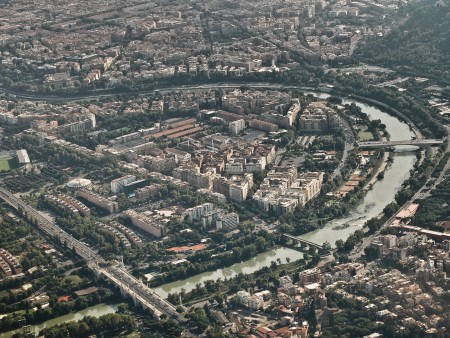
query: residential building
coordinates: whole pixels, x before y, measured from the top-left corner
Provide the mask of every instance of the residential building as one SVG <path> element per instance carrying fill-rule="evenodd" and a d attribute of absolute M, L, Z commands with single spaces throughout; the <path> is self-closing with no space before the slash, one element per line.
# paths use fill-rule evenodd
<path fill-rule="evenodd" d="M 112 180 L 110 184 L 111 184 L 111 189 L 112 193 L 117 194 L 121 192 L 122 192 L 124 185 L 135 181 L 136 180 L 136 176 L 134 175 L 128 175 Z"/>
<path fill-rule="evenodd" d="M 128 210 L 124 212 L 125 216 L 131 219 L 132 224 L 142 230 L 156 237 L 160 238 L 165 236 L 167 231 L 164 225 L 161 224 L 152 218 L 142 213 L 139 213 L 133 210 Z"/>
<path fill-rule="evenodd" d="M 199 173 L 199 169 L 182 167 L 177 167 L 172 172 L 173 177 L 189 183 L 192 187 L 198 188 L 211 189 L 212 185 L 212 181 L 215 174 L 212 170 L 205 173 Z"/>
<path fill-rule="evenodd" d="M 82 214 L 87 217 L 91 216 L 91 210 L 85 205 L 71 196 L 64 194 L 59 194 L 58 197 L 61 200 L 65 202 Z"/>
<path fill-rule="evenodd" d="M 304 286 L 310 284 L 320 282 L 322 278 L 322 274 L 319 268 L 313 268 L 311 269 L 306 270 L 299 272 L 299 274 L 300 284 Z"/>
<path fill-rule="evenodd" d="M 284 214 L 293 212 L 297 206 L 302 206 L 319 194 L 321 188 L 321 184 L 323 180 L 323 173 L 319 173 L 313 172 L 297 174 L 297 170 L 293 167 L 276 167 L 270 171 L 253 196 L 253 198 L 263 210 L 267 211 L 271 210 L 277 213 Z"/>
<path fill-rule="evenodd" d="M 161 188 L 161 184 L 152 184 L 145 187 L 137 189 L 134 191 L 136 199 L 139 200 L 147 200 L 152 198 L 156 196 L 159 192 Z"/>
<path fill-rule="evenodd" d="M 244 119 L 240 119 L 232 122 L 231 122 L 228 124 L 229 130 L 232 134 L 237 135 L 246 128 L 245 121 Z"/>
<path fill-rule="evenodd" d="M 15 275 L 16 274 L 22 273 L 22 268 L 18 260 L 10 253 L 6 250 L 2 248 L 0 248 L 0 256 L 11 268 Z"/>
<path fill-rule="evenodd" d="M 110 200 L 102 196 L 85 189 L 82 189 L 77 191 L 76 195 L 83 198 L 91 203 L 104 209 L 110 213 L 114 213 L 119 211 L 119 207 L 118 203 L 114 201 L 110 201 Z"/>
<path fill-rule="evenodd" d="M 205 203 L 188 209 L 186 209 L 185 213 L 187 216 L 189 221 L 192 222 L 192 221 L 201 219 L 201 217 L 212 212 L 215 206 L 211 203 Z"/>

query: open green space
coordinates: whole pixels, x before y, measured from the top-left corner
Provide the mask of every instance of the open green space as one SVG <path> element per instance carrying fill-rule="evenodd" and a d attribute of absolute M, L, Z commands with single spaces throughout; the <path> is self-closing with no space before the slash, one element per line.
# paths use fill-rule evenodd
<path fill-rule="evenodd" d="M 77 275 L 68 275 L 64 280 L 65 283 L 69 283 L 74 285 L 77 284 L 81 283 L 82 281 L 81 277 L 80 277 Z"/>
<path fill-rule="evenodd" d="M 18 167 L 18 163 L 16 158 L 12 157 L 3 157 L 5 158 L 0 158 L 0 171 L 6 171 L 10 170 L 15 169 Z"/>
<path fill-rule="evenodd" d="M 358 137 L 360 141 L 370 141 L 374 140 L 374 137 L 372 133 L 368 131 L 361 131 L 358 133 Z"/>

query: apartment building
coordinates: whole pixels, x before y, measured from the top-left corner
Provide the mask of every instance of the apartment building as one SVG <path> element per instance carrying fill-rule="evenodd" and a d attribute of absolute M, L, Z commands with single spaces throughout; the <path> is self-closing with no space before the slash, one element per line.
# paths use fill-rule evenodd
<path fill-rule="evenodd" d="M 62 207 L 66 210 L 73 214 L 78 214 L 78 210 L 68 203 L 58 197 L 50 195 L 45 195 L 45 199 L 48 201 L 50 201 L 57 204 L 57 205 Z"/>
<path fill-rule="evenodd" d="M 186 209 L 185 213 L 187 216 L 189 221 L 192 222 L 192 221 L 201 219 L 201 217 L 209 213 L 211 213 L 214 209 L 214 205 L 211 203 L 205 203 L 188 209 Z"/>
<path fill-rule="evenodd" d="M 1 257 L 0 258 L 0 268 L 6 276 L 7 277 L 11 276 L 13 273 L 11 268 L 7 262 Z"/>
<path fill-rule="evenodd" d="M 152 172 L 168 173 L 175 168 L 178 162 L 178 158 L 172 154 L 160 154 L 156 156 L 147 155 L 138 157 L 137 163 L 139 166 L 144 168 Z"/>
<path fill-rule="evenodd" d="M 111 192 L 115 194 L 117 194 L 123 191 L 124 184 L 125 185 L 131 183 L 137 180 L 135 175 L 127 175 L 113 180 L 112 180 L 110 184 L 111 184 Z"/>
<path fill-rule="evenodd" d="M 187 182 L 192 186 L 196 188 L 211 189 L 212 185 L 213 178 L 216 172 L 212 171 L 208 171 L 205 173 L 200 173 L 198 169 L 186 167 L 177 167 L 172 172 L 172 176 L 177 179 Z"/>
<path fill-rule="evenodd" d="M 239 175 L 245 173 L 249 173 L 260 172 L 264 170 L 266 166 L 266 158 L 262 157 L 256 158 L 255 156 L 251 158 L 234 158 L 227 162 L 225 168 L 225 173 L 233 175 Z"/>
<path fill-rule="evenodd" d="M 242 176 L 231 176 L 228 181 L 229 181 L 229 198 L 237 202 L 242 202 L 246 200 L 248 195 L 249 191 L 253 185 L 253 174 L 245 174 Z"/>
<path fill-rule="evenodd" d="M 75 133 L 81 133 L 95 128 L 96 124 L 95 114 L 88 114 L 88 118 L 83 119 L 83 120 L 70 123 L 66 124 L 63 125 L 58 127 L 58 131 L 62 134 Z"/>
<path fill-rule="evenodd" d="M 300 284 L 303 286 L 314 283 L 316 283 L 320 282 L 322 278 L 322 274 L 319 268 L 313 268 L 311 269 L 306 270 L 299 272 L 299 274 Z"/>
<path fill-rule="evenodd" d="M 258 189 L 252 197 L 258 204 L 260 208 L 266 211 L 270 210 L 276 213 L 284 214 L 293 212 L 297 206 L 303 206 L 310 200 L 318 195 L 320 191 L 323 178 L 323 173 L 318 173 L 314 172 L 298 174 L 296 168 L 292 167 L 276 167 L 270 171 Z"/>
<path fill-rule="evenodd" d="M 137 200 L 147 200 L 152 198 L 156 196 L 161 189 L 161 185 L 159 184 L 152 184 L 145 187 L 141 188 L 135 190 L 135 196 Z"/>
<path fill-rule="evenodd" d="M 176 162 L 179 163 L 177 162 L 181 160 L 185 160 L 187 161 L 191 159 L 191 154 L 187 152 L 178 149 L 172 148 L 165 148 L 164 150 L 167 154 L 174 155 L 172 156 L 176 157 Z"/>
<path fill-rule="evenodd" d="M 111 226 L 100 222 L 96 222 L 95 224 L 99 227 L 104 229 L 108 231 L 113 233 L 120 241 L 123 247 L 129 249 L 127 248 L 131 248 L 131 244 L 126 235 L 119 231 L 115 228 Z"/>
<path fill-rule="evenodd" d="M 87 217 L 91 216 L 91 210 L 85 205 L 71 196 L 64 194 L 59 194 L 58 197 L 61 200 L 65 202 L 82 214 Z"/>
<path fill-rule="evenodd" d="M 275 145 L 267 144 L 260 144 L 254 147 L 254 156 L 265 156 L 266 162 L 266 164 L 272 164 L 276 157 L 276 149 Z"/>
<path fill-rule="evenodd" d="M 111 214 L 119 211 L 119 207 L 118 203 L 114 201 L 110 201 L 110 200 L 102 196 L 85 189 L 82 189 L 77 191 L 76 195 L 103 209 L 107 211 Z"/>
<path fill-rule="evenodd" d="M 199 216 L 195 219 L 201 219 L 204 228 L 208 227 L 212 225 L 215 225 L 216 230 L 220 230 L 224 229 L 229 231 L 234 229 L 238 226 L 239 222 L 239 215 L 236 213 L 227 213 L 221 209 L 205 208 L 205 205 L 197 206 L 197 208 L 203 206 L 201 216 Z M 193 213 L 190 210 L 189 213 Z M 210 204 L 212 203 L 205 203 Z"/>
<path fill-rule="evenodd" d="M 133 244 L 138 247 L 142 247 L 143 246 L 143 242 L 142 241 L 132 230 L 117 222 L 114 221 L 109 223 L 110 226 L 116 229 L 126 236 L 129 241 Z"/>
<path fill-rule="evenodd" d="M 228 198 L 237 202 L 242 202 L 246 200 L 248 195 L 249 191 L 253 185 L 253 174 L 247 174 L 242 175 L 234 175 L 228 178 L 219 176 L 216 176 L 213 181 L 213 191 L 224 195 Z"/>
<path fill-rule="evenodd" d="M 0 256 L 11 268 L 14 273 L 14 274 L 18 274 L 22 272 L 22 268 L 18 260 L 10 253 L 6 250 L 2 248 L 0 248 Z"/>
<path fill-rule="evenodd" d="M 229 130 L 232 134 L 237 135 L 244 130 L 245 130 L 246 126 L 245 121 L 244 119 L 241 119 L 231 122 L 228 124 Z"/>
<path fill-rule="evenodd" d="M 256 119 L 250 119 L 249 122 L 249 127 L 260 130 L 268 132 L 277 132 L 279 129 L 278 125 L 270 122 L 265 121 L 258 119 L 254 118 Z"/>
<path fill-rule="evenodd" d="M 150 217 L 146 216 L 145 214 L 139 213 L 133 210 L 128 210 L 124 212 L 125 216 L 131 219 L 132 224 L 142 230 L 154 236 L 159 238 L 165 236 L 167 231 L 164 225 L 160 224 L 155 220 Z"/>
<path fill-rule="evenodd" d="M 306 131 L 321 131 L 326 130 L 331 127 L 335 124 L 335 120 L 334 116 L 335 112 L 323 102 L 319 101 L 320 102 L 313 102 L 306 107 L 299 119 L 300 123 L 300 129 Z"/>

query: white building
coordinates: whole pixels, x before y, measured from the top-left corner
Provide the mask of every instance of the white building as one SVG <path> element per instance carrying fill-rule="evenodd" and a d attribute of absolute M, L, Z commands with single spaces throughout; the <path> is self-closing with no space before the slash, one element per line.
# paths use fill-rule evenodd
<path fill-rule="evenodd" d="M 188 209 L 186 209 L 185 214 L 187 215 L 190 222 L 200 219 L 202 216 L 207 214 L 213 211 L 214 207 L 215 206 L 211 203 L 205 203 Z"/>
<path fill-rule="evenodd" d="M 30 160 L 27 151 L 24 149 L 20 150 L 19 149 L 16 153 L 17 155 L 18 163 L 22 165 L 22 164 L 26 164 L 30 163 Z"/>
<path fill-rule="evenodd" d="M 244 119 L 240 119 L 229 123 L 229 131 L 233 134 L 237 135 L 238 134 L 245 129 L 245 121 Z"/>
<path fill-rule="evenodd" d="M 236 301 L 240 304 L 246 306 L 248 306 L 248 301 L 250 297 L 250 293 L 246 291 L 241 290 L 237 292 L 236 297 Z"/>
<path fill-rule="evenodd" d="M 132 175 L 127 175 L 113 180 L 112 182 L 111 180 L 111 189 L 112 193 L 116 194 L 121 192 L 122 191 L 125 184 L 131 183 L 135 181 L 136 180 L 136 176 Z"/>

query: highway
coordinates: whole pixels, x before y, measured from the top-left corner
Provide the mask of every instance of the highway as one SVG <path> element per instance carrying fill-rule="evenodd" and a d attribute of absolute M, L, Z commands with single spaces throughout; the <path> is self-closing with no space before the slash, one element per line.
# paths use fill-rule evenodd
<path fill-rule="evenodd" d="M 140 304 L 145 308 L 153 312 L 157 319 L 163 314 L 182 324 L 186 319 L 178 313 L 173 305 L 162 298 L 138 279 L 125 270 L 123 267 L 112 264 L 104 259 L 97 253 L 86 245 L 76 239 L 58 226 L 50 219 L 46 217 L 32 207 L 28 205 L 18 198 L 5 188 L 0 187 L 0 198 L 6 202 L 21 213 L 41 230 L 51 238 L 58 237 L 62 243 L 67 243 L 68 247 L 74 249 L 79 256 L 86 260 L 89 266 L 98 275 L 102 275 L 119 287 L 123 294 L 131 296 L 135 302 Z"/>

